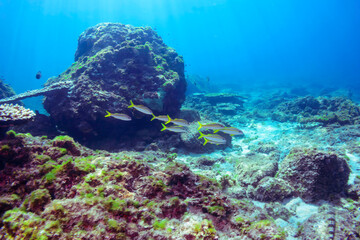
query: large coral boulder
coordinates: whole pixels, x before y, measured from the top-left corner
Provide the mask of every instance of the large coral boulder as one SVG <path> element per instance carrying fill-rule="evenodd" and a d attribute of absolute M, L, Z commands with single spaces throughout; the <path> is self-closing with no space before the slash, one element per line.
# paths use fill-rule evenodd
<path fill-rule="evenodd" d="M 102 23 L 88 29 L 79 36 L 78 43 L 78 48 L 75 55 L 75 62 L 67 70 L 57 77 L 48 80 L 47 84 L 58 82 L 73 81 L 73 86 L 68 93 L 49 96 L 44 100 L 44 106 L 59 127 L 78 139 L 106 136 L 136 135 L 131 130 L 146 126 L 150 129 L 148 118 L 124 123 L 114 119 L 104 118 L 106 111 L 122 113 L 132 115 L 128 108 L 130 99 L 136 104 L 144 104 L 153 110 L 155 114 L 177 114 L 185 98 L 186 83 L 184 75 L 184 65 L 183 58 L 176 53 L 174 49 L 166 46 L 156 32 L 149 27 L 136 27 L 115 23 Z M 142 116 L 134 116 L 138 118 Z"/>
<path fill-rule="evenodd" d="M 311 202 L 323 199 L 328 199 L 342 193 L 346 188 L 347 183 L 350 172 L 350 169 L 345 159 L 335 153 L 327 152 L 323 152 L 313 148 L 314 149 L 293 149 L 287 157 L 280 163 L 277 177 L 287 182 L 295 189 L 295 193 L 305 200 Z"/>

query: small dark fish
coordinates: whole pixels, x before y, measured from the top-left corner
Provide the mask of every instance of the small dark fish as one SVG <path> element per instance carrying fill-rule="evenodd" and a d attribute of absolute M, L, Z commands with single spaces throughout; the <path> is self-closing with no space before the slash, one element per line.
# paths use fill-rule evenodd
<path fill-rule="evenodd" d="M 38 71 L 36 75 L 36 79 L 40 79 L 42 76 L 41 71 Z"/>
<path fill-rule="evenodd" d="M 210 77 L 208 75 L 206 78 L 208 82 L 210 81 Z"/>

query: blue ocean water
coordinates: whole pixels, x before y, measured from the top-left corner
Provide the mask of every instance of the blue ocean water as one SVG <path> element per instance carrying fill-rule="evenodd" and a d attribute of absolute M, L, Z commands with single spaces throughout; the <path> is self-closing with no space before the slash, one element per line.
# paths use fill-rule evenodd
<path fill-rule="evenodd" d="M 73 63 L 78 37 L 85 29 L 101 22 L 117 22 L 139 26 L 152 26 L 168 45 L 184 56 L 187 72 L 208 76 L 213 83 L 222 82 L 234 83 L 244 86 L 251 84 L 299 84 L 315 83 L 332 86 L 355 87 L 360 86 L 360 2 L 356 0 L 341 1 L 337 0 L 300 1 L 290 0 L 267 1 L 263 0 L 251 1 L 233 0 L 73 0 L 0 0 L 0 20 L 1 24 L 0 39 L 0 73 L 18 93 L 31 89 L 39 88 L 50 76 L 57 76 Z M 35 79 L 35 75 L 40 69 L 43 75 L 40 80 Z"/>

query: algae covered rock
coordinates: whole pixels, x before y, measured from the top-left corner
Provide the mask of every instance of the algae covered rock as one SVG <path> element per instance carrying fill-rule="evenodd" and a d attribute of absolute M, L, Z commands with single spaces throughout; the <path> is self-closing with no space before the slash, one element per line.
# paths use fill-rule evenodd
<path fill-rule="evenodd" d="M 75 55 L 75 63 L 57 77 L 48 80 L 47 85 L 56 82 L 72 81 L 73 85 L 67 93 L 59 93 L 47 96 L 44 102 L 44 106 L 58 126 L 69 133 L 74 137 L 88 138 L 105 136 L 134 135 L 134 133 L 124 133 L 124 131 L 141 126 L 149 126 L 148 119 L 144 118 L 140 120 L 128 122 L 114 121 L 108 118 L 104 118 L 106 111 L 124 113 L 132 115 L 128 107 L 131 99 L 136 104 L 142 104 L 151 108 L 155 113 L 168 114 L 173 114 L 177 112 L 185 98 L 186 83 L 184 75 L 184 63 L 182 57 L 178 55 L 174 49 L 166 46 L 156 32 L 149 27 L 135 27 L 118 23 L 102 23 L 88 29 L 80 35 L 78 42 L 78 48 Z M 134 116 L 138 119 L 143 116 Z"/>
<path fill-rule="evenodd" d="M 238 176 L 238 181 L 242 186 L 246 186 L 251 185 L 255 186 L 264 178 L 268 176 L 273 177 L 276 173 L 278 165 L 277 162 L 271 159 L 265 154 L 252 154 L 245 157 L 238 157 L 238 163 L 236 167 L 236 172 Z"/>
<path fill-rule="evenodd" d="M 347 125 L 358 124 L 360 121 L 360 109 L 359 105 L 344 97 L 333 97 L 331 98 L 306 96 L 308 97 L 302 97 L 289 101 L 285 101 L 279 104 L 271 114 L 272 119 L 280 122 L 291 121 L 295 121 L 303 124 L 316 122 L 325 125 L 335 124 L 340 125 Z"/>
<path fill-rule="evenodd" d="M 14 165 L 22 165 L 27 162 L 30 158 L 30 149 L 26 146 L 26 142 L 23 140 L 25 139 L 20 136 L 15 136 L 15 132 L 11 131 L 8 131 L 6 137 L 1 141 L 0 142 L 0 170 L 4 169 L 5 164 Z"/>
<path fill-rule="evenodd" d="M 294 190 L 287 182 L 282 179 L 275 178 L 271 177 L 264 177 L 258 184 L 255 189 L 251 192 L 250 193 L 254 199 L 261 201 L 280 201 L 293 195 Z"/>
<path fill-rule="evenodd" d="M 280 163 L 277 177 L 286 181 L 292 186 L 300 197 L 307 201 L 314 201 L 322 199 L 327 199 L 332 196 L 340 194 L 345 190 L 350 172 L 350 169 L 345 159 L 334 153 L 328 152 L 323 152 L 313 148 L 311 149 L 293 149 L 287 157 Z"/>

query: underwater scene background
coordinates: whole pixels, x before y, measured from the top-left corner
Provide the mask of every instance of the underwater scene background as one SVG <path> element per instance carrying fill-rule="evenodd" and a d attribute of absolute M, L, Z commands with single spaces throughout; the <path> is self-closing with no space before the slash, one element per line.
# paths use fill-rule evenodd
<path fill-rule="evenodd" d="M 0 239 L 360 239 L 360 32 L 360 1 L 320 1 L 164 0 L 73 0 L 0 0 L 0 19 L 2 27 L 0 33 L 0 90 Z"/>

